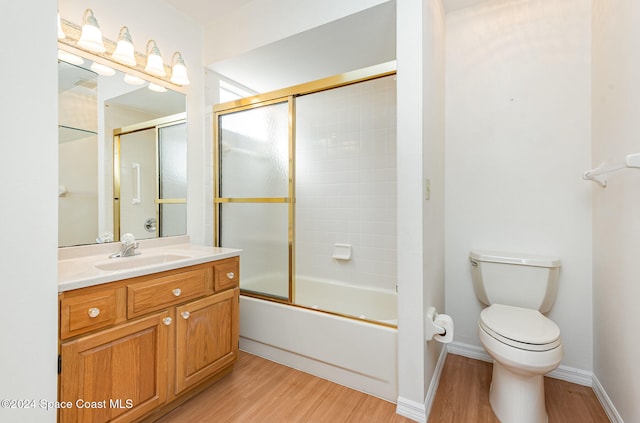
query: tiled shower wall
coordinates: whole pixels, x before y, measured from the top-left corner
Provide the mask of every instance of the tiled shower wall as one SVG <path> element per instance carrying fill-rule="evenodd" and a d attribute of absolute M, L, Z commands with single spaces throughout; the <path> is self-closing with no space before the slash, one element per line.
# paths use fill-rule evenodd
<path fill-rule="evenodd" d="M 395 75 L 296 98 L 296 148 L 296 275 L 324 279 L 361 286 L 384 289 L 395 289 L 396 278 L 396 98 Z M 351 260 L 339 260 L 332 257 L 334 244 L 349 244 L 352 248 Z"/>

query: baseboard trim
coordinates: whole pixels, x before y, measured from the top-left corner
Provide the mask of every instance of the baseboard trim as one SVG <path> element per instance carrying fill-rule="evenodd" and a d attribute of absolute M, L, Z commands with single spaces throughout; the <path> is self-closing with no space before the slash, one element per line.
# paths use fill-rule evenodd
<path fill-rule="evenodd" d="M 427 417 L 429 414 L 435 398 L 446 359 L 448 351 L 447 347 L 448 346 L 444 345 L 440 353 L 427 393 L 425 400 L 425 413 Z"/>
<path fill-rule="evenodd" d="M 396 414 L 406 417 L 419 423 L 426 423 L 427 418 L 427 414 L 425 406 L 423 403 L 416 402 L 402 397 L 398 397 L 397 402 L 396 410 Z"/>
<path fill-rule="evenodd" d="M 441 350 L 428 390 L 424 403 L 422 404 L 400 397 L 397 400 L 396 414 L 398 414 L 418 422 L 422 423 L 426 422 L 437 392 L 441 375 L 443 370 L 447 355 L 447 349 L 445 345 Z"/>
<path fill-rule="evenodd" d="M 492 363 L 493 359 L 489 355 L 482 347 L 458 342 L 455 341 L 448 344 L 447 347 L 448 353 L 462 356 L 478 360 Z"/>
<path fill-rule="evenodd" d="M 562 365 L 550 372 L 546 374 L 546 376 L 565 381 L 589 387 L 593 387 L 593 376 L 594 376 L 592 372 L 579 369 L 567 366 Z"/>
<path fill-rule="evenodd" d="M 624 422 L 604 388 L 600 383 L 595 374 L 592 379 L 592 386 L 595 394 L 602 406 L 609 419 L 613 423 L 624 423 Z"/>
<path fill-rule="evenodd" d="M 609 419 L 613 423 L 625 423 L 616 409 L 613 403 L 595 375 L 591 372 L 567 366 L 561 365 L 556 369 L 545 376 L 565 381 L 591 387 L 602 406 Z M 490 362 L 494 361 L 487 352 L 481 347 L 457 342 L 453 342 L 447 345 L 448 353 L 459 355 L 470 358 Z"/>
<path fill-rule="evenodd" d="M 561 365 L 559 367 L 546 375 L 546 376 L 569 382 L 592 387 L 593 376 L 592 372 L 579 369 L 567 366 Z M 492 358 L 482 347 L 458 342 L 453 342 L 447 345 L 448 352 L 454 354 L 478 360 L 489 362 L 493 362 Z"/>

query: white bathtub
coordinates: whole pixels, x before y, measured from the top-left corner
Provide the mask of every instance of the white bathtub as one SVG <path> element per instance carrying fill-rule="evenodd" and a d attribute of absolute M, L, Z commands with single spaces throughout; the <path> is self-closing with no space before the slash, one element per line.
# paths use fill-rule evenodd
<path fill-rule="evenodd" d="M 397 325 L 397 295 L 395 291 L 364 287 L 343 283 L 304 276 L 296 276 L 295 304 L 378 322 Z"/>
<path fill-rule="evenodd" d="M 295 295 L 294 304 L 311 308 L 386 324 L 397 325 L 397 293 L 393 290 L 363 287 L 340 282 L 297 275 L 295 283 Z M 288 285 L 283 281 L 287 280 L 281 275 L 265 275 L 259 278 L 243 279 L 240 288 L 257 293 L 270 293 L 285 299 L 288 295 Z"/>
<path fill-rule="evenodd" d="M 393 402 L 397 401 L 397 328 L 372 323 L 362 319 L 352 319 L 299 307 L 249 297 L 240 296 L 240 348 L 246 351 Z M 395 295 L 394 291 L 366 290 L 349 285 L 298 277 L 296 287 L 296 301 L 308 307 L 319 306 L 335 313 L 351 315 L 394 325 L 397 320 Z M 368 305 L 362 300 L 367 296 L 371 297 Z M 256 285 L 252 283 L 252 288 L 257 289 Z"/>

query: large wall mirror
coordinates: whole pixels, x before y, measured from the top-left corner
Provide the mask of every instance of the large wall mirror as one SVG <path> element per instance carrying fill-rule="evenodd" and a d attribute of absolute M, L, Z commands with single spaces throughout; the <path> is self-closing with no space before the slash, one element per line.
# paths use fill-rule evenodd
<path fill-rule="evenodd" d="M 139 239 L 186 234 L 186 153 L 187 143 L 185 95 L 113 69 L 107 70 L 95 64 L 89 57 L 71 56 L 64 52 L 59 56 L 59 247 L 118 241 L 122 233 L 131 232 Z"/>

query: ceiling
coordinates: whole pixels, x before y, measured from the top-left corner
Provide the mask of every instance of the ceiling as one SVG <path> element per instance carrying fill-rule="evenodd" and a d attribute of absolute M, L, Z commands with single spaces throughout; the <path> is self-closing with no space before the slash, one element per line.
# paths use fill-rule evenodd
<path fill-rule="evenodd" d="M 389 1 L 338 20 L 241 54 L 237 56 L 207 65 L 209 69 L 257 93 L 267 92 L 385 62 L 395 60 L 396 24 L 396 1 Z M 205 27 L 224 16 L 257 0 L 164 0 Z M 471 6 L 485 0 L 443 0 L 445 13 Z"/>
<path fill-rule="evenodd" d="M 395 60 L 396 25 L 395 2 L 387 2 L 360 12 L 264 46 L 228 59 L 211 64 L 208 68 L 258 93 L 267 92 Z"/>
<path fill-rule="evenodd" d="M 167 2 L 188 16 L 189 16 L 204 26 L 232 11 L 242 7 L 254 0 L 164 0 Z M 443 0 L 443 5 L 446 12 L 460 9 L 471 6 L 485 0 Z"/>

